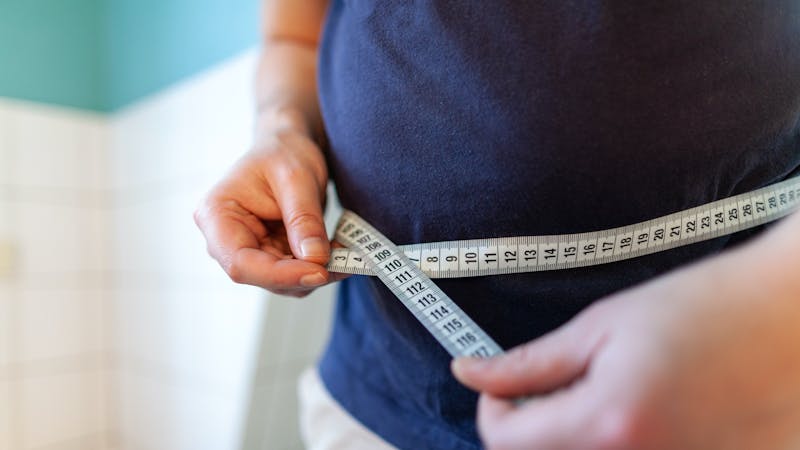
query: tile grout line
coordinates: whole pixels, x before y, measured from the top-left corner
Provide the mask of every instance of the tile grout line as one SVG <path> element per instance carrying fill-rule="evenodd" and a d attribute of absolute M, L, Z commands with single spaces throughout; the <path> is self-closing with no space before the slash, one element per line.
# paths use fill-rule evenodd
<path fill-rule="evenodd" d="M 12 448 L 23 448 L 22 436 L 24 409 L 22 390 L 22 380 L 19 368 L 12 366 L 9 371 L 10 389 L 9 395 L 11 407 L 10 416 L 9 440 Z M 12 261 L 10 285 L 11 297 L 9 305 L 10 312 L 9 339 L 10 348 L 9 353 L 9 361 L 19 361 L 20 343 L 20 327 L 21 313 L 19 305 L 19 291 L 18 280 L 19 276 Z M 9 214 L 9 226 L 12 234 L 18 234 L 19 225 L 17 210 L 17 205 L 6 204 Z M 11 130 L 18 120 L 11 119 L 14 115 L 9 115 L 11 120 L 6 121 L 6 137 L 7 149 L 11 149 L 15 143 L 13 137 L 16 133 Z M 8 169 L 16 166 L 14 152 L 8 150 Z"/>
<path fill-rule="evenodd" d="M 114 368 L 108 364 L 106 357 L 110 352 L 109 350 L 98 350 L 67 355 L 12 362 L 0 366 L 0 371 L 6 370 L 9 374 L 14 372 L 17 379 L 29 379 L 87 372 L 98 372 Z M 11 375 L 5 381 L 14 381 Z"/>
<path fill-rule="evenodd" d="M 35 360 L 24 360 L 22 324 L 23 311 L 20 297 L 27 284 L 27 278 L 47 278 L 28 273 L 21 273 L 18 261 L 12 265 L 8 285 L 10 297 L 8 305 L 9 323 L 7 332 L 9 363 L 2 368 L 7 375 L 7 386 L 10 409 L 8 419 L 8 434 L 6 443 L 13 449 L 23 449 L 27 446 L 25 430 L 37 428 L 38 423 L 27 423 L 28 408 L 25 385 L 27 381 L 43 376 L 54 376 L 95 372 L 104 380 L 97 388 L 107 392 L 99 392 L 104 402 L 108 399 L 108 380 L 110 376 L 109 364 L 111 359 L 105 349 L 97 351 Z M 92 211 L 103 211 L 108 205 L 112 191 L 91 187 L 34 186 L 2 184 L 0 188 L 0 206 L 7 214 L 8 238 L 14 241 L 21 231 L 20 212 L 27 205 L 51 204 Z M 0 124 L 0 148 L 7 163 L 1 168 L 3 179 L 11 179 L 12 168 L 19 164 L 18 148 L 19 130 L 19 117 L 6 111 L 0 111 L 9 119 Z M 85 288 L 81 271 L 60 271 L 47 274 L 57 278 L 74 288 L 78 286 Z M 92 439 L 104 448 L 109 445 L 105 438 L 101 444 L 97 437 L 105 437 L 111 426 L 104 417 L 96 426 L 101 429 L 77 439 Z M 92 227 L 109 227 L 108 223 L 99 215 L 91 221 Z M 77 230 L 72 237 L 81 240 L 87 230 Z M 76 133 L 73 145 L 82 145 L 80 138 Z M 46 445 L 40 448 L 54 448 L 58 443 Z M 106 311 L 103 307 L 100 315 L 105 318 Z M 74 442 L 73 438 L 62 442 Z M 107 292 L 100 289 L 103 296 Z M 107 285 L 105 281 L 100 285 Z"/>
<path fill-rule="evenodd" d="M 29 450 L 57 450 L 69 446 L 71 446 L 66 448 L 75 448 L 74 444 L 96 443 L 102 441 L 103 431 L 96 431 L 94 432 L 86 433 L 82 435 L 56 441 L 30 448 Z M 102 450 L 106 450 L 105 446 Z M 90 449 L 94 450 L 94 448 Z"/>
<path fill-rule="evenodd" d="M 0 167 L 0 175 L 5 179 L 9 179 L 12 154 L 10 150 L 9 136 L 10 130 L 9 120 L 6 120 L 10 115 L 2 103 L 0 103 L 0 136 L 0 157 L 8 163 Z M 5 436 L 0 435 L 0 443 L 10 445 L 10 448 L 16 448 L 15 429 L 16 421 L 16 399 L 14 393 L 14 383 L 11 379 L 11 372 L 8 371 L 9 381 L 3 385 L 10 408 L 4 424 L 9 434 Z M 14 336 L 16 317 L 16 309 L 14 305 L 16 297 L 16 291 L 14 283 L 13 268 L 9 268 L 12 272 L 4 276 L 9 276 L 8 285 L 9 296 L 8 303 L 9 327 L 5 330 L 1 330 L 5 335 L 7 341 L 8 361 L 13 360 L 15 352 Z M 12 223 L 11 205 L 2 202 L 0 209 L 7 217 L 10 235 L 13 228 Z M 3 236 L 10 239 L 10 236 Z"/>
<path fill-rule="evenodd" d="M 128 368 L 122 366 L 128 354 L 121 341 L 116 339 L 115 325 L 126 318 L 114 316 L 117 311 L 121 312 L 125 302 L 130 301 L 127 297 L 122 297 L 121 293 L 130 289 L 145 290 L 170 288 L 181 289 L 184 279 L 199 278 L 201 283 L 221 292 L 227 292 L 227 287 L 218 287 L 217 283 L 206 281 L 205 273 L 179 273 L 180 283 L 171 282 L 172 274 L 161 276 L 113 270 L 99 274 L 97 278 L 102 280 L 102 293 L 109 302 L 98 307 L 102 320 L 112 319 L 102 331 L 103 338 L 108 340 L 112 348 L 92 363 L 108 369 L 105 374 L 109 381 L 104 388 L 108 395 L 104 398 L 109 412 L 126 405 L 122 398 L 115 398 L 114 390 L 127 392 L 129 388 L 120 382 L 118 386 L 110 383 L 117 375 L 127 372 Z M 67 199 L 67 204 L 78 200 L 87 202 L 87 208 L 98 208 L 101 212 L 125 210 L 156 202 L 162 203 L 165 197 L 169 199 L 179 196 L 182 202 L 185 193 L 194 192 L 194 187 L 185 177 L 194 177 L 194 173 L 182 175 L 178 180 L 157 180 L 135 185 L 131 187 L 109 188 L 112 182 L 98 183 L 102 190 L 86 192 L 89 197 L 81 199 L 75 197 L 81 195 L 84 191 L 58 194 L 57 188 L 49 190 L 26 189 L 3 192 L 4 186 L 0 186 L 0 203 L 5 201 L 5 196 L 12 200 L 18 210 L 23 213 L 28 204 L 25 200 L 37 200 L 52 204 L 60 203 L 60 199 L 71 196 L 74 200 Z M 138 426 L 131 427 L 112 417 L 109 421 L 103 422 L 107 437 L 105 445 L 133 448 L 145 447 L 136 439 L 144 439 L 150 445 L 158 447 L 159 440 L 147 439 L 146 435 L 140 435 Z M 83 273 L 63 274 L 31 274 L 26 271 L 25 276 L 17 278 L 15 295 L 20 295 L 32 288 L 37 277 L 49 284 L 52 280 L 46 277 L 54 276 L 58 279 L 53 294 L 68 285 L 68 277 L 80 278 Z M 113 232 L 118 216 L 114 214 L 92 221 L 92 223 L 99 223 Z M 23 299 L 17 299 L 15 316 L 27 317 L 27 308 Z M 16 324 L 15 341 L 27 341 L 24 324 Z M 99 254 L 101 261 L 105 255 L 109 262 L 119 258 L 108 249 Z M 110 160 L 116 156 L 111 153 L 111 143 L 107 152 L 98 155 L 98 159 Z M 58 364 L 43 364 L 34 367 L 41 373 Z M 187 378 L 183 371 L 176 371 L 176 381 L 180 383 Z M 16 228 L 10 230 L 19 233 L 24 221 L 18 216 Z M 17 347 L 15 358 L 25 356 L 26 352 L 22 347 Z M 22 378 L 30 374 L 21 366 L 22 372 L 16 374 Z M 25 157 L 17 154 L 15 167 Z M 19 420 L 26 425 L 39 425 L 27 423 L 24 414 Z M 23 431 L 20 440 L 29 440 L 28 435 Z M 292 320 L 296 322 L 300 318 L 299 313 L 295 312 Z M 291 365 L 285 361 L 279 361 L 284 369 Z M 119 409 L 118 414 L 124 418 L 127 411 Z M 28 402 L 24 392 L 21 395 L 21 402 Z M 146 281 L 147 286 L 143 289 L 139 283 Z M 104 162 L 108 169 L 113 171 L 115 168 Z M 282 353 L 287 352 L 287 345 L 282 346 Z M 62 206 L 75 207 L 71 203 Z M 133 129 L 137 129 L 138 124 L 134 123 Z M 135 395 L 139 390 L 131 389 Z M 202 173 L 211 172 L 204 168 Z M 140 178 L 131 177 L 134 181 Z M 0 109 L 4 105 L 0 101 Z M 43 446 L 39 450 L 47 450 Z M 147 325 L 137 323 L 137 326 Z"/>

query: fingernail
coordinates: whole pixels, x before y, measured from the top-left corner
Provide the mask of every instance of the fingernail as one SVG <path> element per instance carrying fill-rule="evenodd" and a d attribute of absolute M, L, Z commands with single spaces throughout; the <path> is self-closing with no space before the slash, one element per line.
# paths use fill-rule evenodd
<path fill-rule="evenodd" d="M 327 251 L 326 242 L 318 237 L 310 237 L 303 240 L 300 245 L 301 252 L 303 257 L 323 257 L 327 255 Z"/>
<path fill-rule="evenodd" d="M 302 276 L 300 280 L 300 284 L 304 287 L 317 287 L 325 284 L 326 280 L 324 276 L 320 273 L 313 273 L 315 274 L 310 274 Z"/>

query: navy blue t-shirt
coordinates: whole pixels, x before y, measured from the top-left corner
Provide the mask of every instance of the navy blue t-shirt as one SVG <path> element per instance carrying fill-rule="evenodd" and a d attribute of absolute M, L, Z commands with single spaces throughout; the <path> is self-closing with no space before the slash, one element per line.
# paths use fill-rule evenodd
<path fill-rule="evenodd" d="M 328 161 L 343 206 L 359 214 L 398 244 L 445 240 L 584 232 L 631 224 L 758 188 L 791 176 L 800 164 L 800 2 L 795 0 L 751 1 L 720 0 L 564 1 L 334 0 L 330 8 L 320 53 L 319 86 L 323 116 L 329 140 Z M 474 423 L 476 395 L 459 385 L 449 373 L 449 356 L 376 278 L 354 277 L 341 284 L 331 340 L 319 366 L 323 381 L 337 401 L 361 422 L 398 448 L 414 450 L 479 449 Z M 596 299 L 720 250 L 745 237 L 741 234 L 613 264 L 560 271 L 438 281 L 439 286 L 506 349 L 528 341 L 561 325 Z"/>

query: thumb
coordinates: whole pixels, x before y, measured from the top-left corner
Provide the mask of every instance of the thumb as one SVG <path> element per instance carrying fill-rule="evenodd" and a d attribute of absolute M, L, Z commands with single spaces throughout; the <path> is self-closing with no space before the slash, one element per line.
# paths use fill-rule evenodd
<path fill-rule="evenodd" d="M 504 354 L 489 359 L 461 358 L 454 360 L 451 366 L 454 376 L 467 387 L 499 397 L 514 397 L 546 393 L 570 384 L 584 374 L 592 356 L 601 341 L 599 333 L 594 332 L 595 328 L 585 320 L 571 321 L 559 329 L 543 337 L 518 347 Z"/>
<path fill-rule="evenodd" d="M 322 195 L 315 180 L 311 174 L 293 172 L 292 178 L 281 183 L 281 187 L 275 190 L 276 199 L 281 210 L 282 218 L 286 229 L 288 241 L 293 253 L 296 258 L 320 264 L 326 264 L 330 256 L 330 243 L 324 226 L 322 206 Z"/>

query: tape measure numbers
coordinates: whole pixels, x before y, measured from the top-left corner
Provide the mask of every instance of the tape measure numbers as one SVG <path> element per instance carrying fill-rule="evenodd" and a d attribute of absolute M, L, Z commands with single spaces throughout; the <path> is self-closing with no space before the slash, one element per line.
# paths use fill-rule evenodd
<path fill-rule="evenodd" d="M 353 212 L 345 211 L 340 219 L 336 234 L 336 240 L 355 250 L 351 253 L 359 255 L 368 269 L 382 281 L 453 357 L 464 356 L 487 357 L 502 353 L 502 349 L 428 277 L 393 243 Z"/>
<path fill-rule="evenodd" d="M 352 211 L 343 212 L 334 238 L 348 248 L 333 250 L 328 270 L 334 272 L 377 276 L 391 290 L 452 356 L 494 356 L 503 350 L 447 296 L 431 279 L 480 276 L 576 268 L 621 261 L 731 234 L 767 223 L 788 215 L 800 207 L 800 176 L 767 187 L 647 221 L 607 230 L 575 234 L 497 238 L 426 243 L 397 246 Z"/>
<path fill-rule="evenodd" d="M 560 235 L 511 237 L 426 243 L 399 246 L 405 255 L 431 278 L 454 278 L 565 269 L 609 263 L 654 253 L 730 234 L 770 222 L 787 215 L 797 208 L 800 198 L 800 177 L 767 187 L 640 223 L 607 230 L 585 233 Z M 328 268 L 332 272 L 367 275 L 374 275 L 365 261 L 349 248 L 333 250 Z"/>

